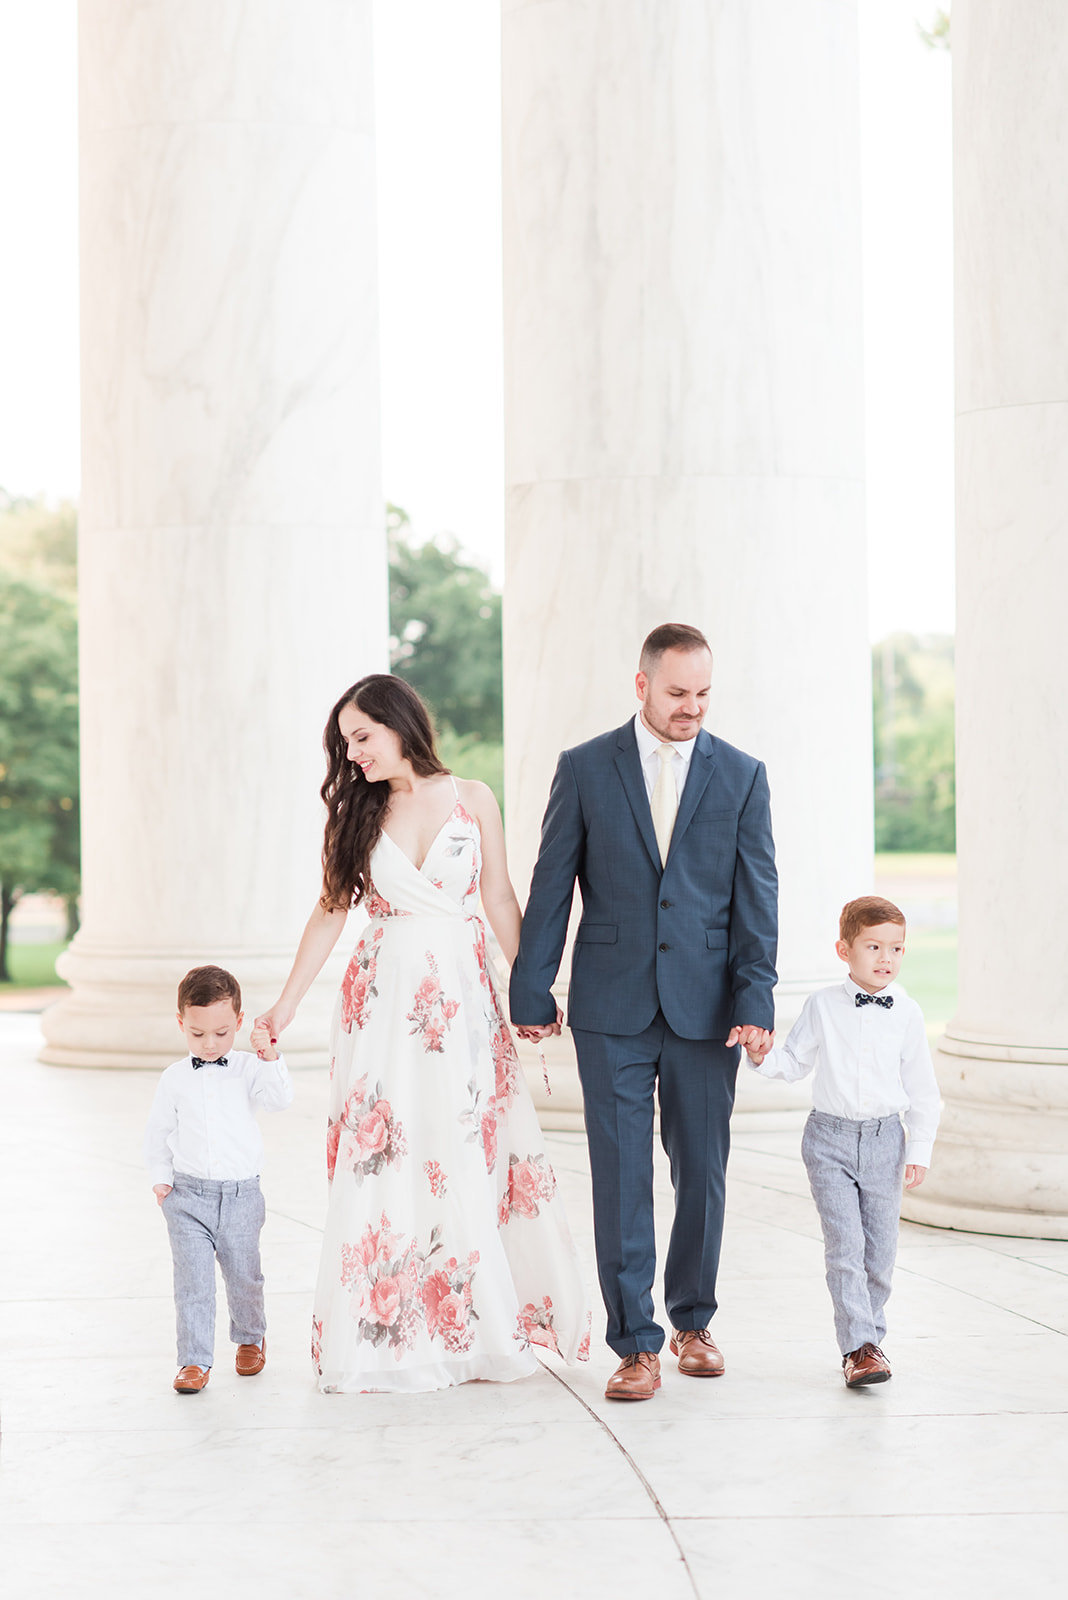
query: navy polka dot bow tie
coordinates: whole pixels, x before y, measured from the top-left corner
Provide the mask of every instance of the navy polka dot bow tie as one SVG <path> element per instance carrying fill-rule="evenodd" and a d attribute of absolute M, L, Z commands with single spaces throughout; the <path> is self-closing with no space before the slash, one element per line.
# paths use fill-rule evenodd
<path fill-rule="evenodd" d="M 891 995 L 874 995 L 858 992 L 855 997 L 855 1007 L 861 1007 L 870 1004 L 874 1004 L 888 1009 L 892 1008 L 894 1001 Z"/>
<path fill-rule="evenodd" d="M 228 1057 L 224 1056 L 213 1061 L 192 1056 L 192 1065 L 195 1070 L 203 1067 L 212 1065 L 224 1067 L 228 1066 Z"/>

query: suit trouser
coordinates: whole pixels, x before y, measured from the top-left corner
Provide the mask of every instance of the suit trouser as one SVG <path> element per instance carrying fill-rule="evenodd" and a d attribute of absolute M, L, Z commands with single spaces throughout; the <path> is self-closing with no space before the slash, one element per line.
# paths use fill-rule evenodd
<path fill-rule="evenodd" d="M 866 1343 L 881 1344 L 886 1332 L 885 1307 L 890 1291 L 898 1237 L 905 1149 L 904 1129 L 898 1116 L 857 1121 L 812 1111 L 807 1119 L 802 1142 L 802 1154 L 821 1221 L 825 1248 L 826 1281 L 832 1297 L 837 1341 L 844 1356 Z"/>
<path fill-rule="evenodd" d="M 654 1095 L 659 1096 L 661 1140 L 668 1157 L 675 1194 L 675 1211 L 664 1275 L 666 1309 L 674 1329 L 705 1328 L 716 1310 L 715 1288 L 722 1232 L 730 1121 L 739 1053 L 714 1040 L 685 1040 L 673 1032 L 660 1013 L 643 1033 L 627 1036 L 572 1029 L 578 1060 L 591 1165 L 596 1251 L 600 1284 L 607 1313 L 606 1341 L 617 1354 L 660 1350 L 666 1335 L 655 1319 L 652 1294 L 656 1257 L 653 1198 L 653 1137 Z"/>
<path fill-rule="evenodd" d="M 265 1217 L 265 1206 L 258 1179 L 211 1180 L 175 1173 L 173 1187 L 162 1203 L 173 1257 L 178 1365 L 213 1366 L 216 1292 L 215 1267 L 216 1257 L 225 1281 L 230 1318 L 230 1339 L 236 1344 L 259 1344 L 265 1335 L 264 1284 L 260 1263 L 259 1238 Z"/>

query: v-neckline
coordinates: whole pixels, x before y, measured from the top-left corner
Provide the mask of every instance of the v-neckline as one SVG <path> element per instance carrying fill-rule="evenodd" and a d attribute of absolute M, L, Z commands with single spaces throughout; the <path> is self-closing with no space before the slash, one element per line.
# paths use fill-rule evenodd
<path fill-rule="evenodd" d="M 456 811 L 460 805 L 460 801 L 458 797 L 454 800 L 454 806 L 432 839 L 424 855 L 422 864 L 417 866 L 383 826 L 382 834 L 403 857 L 417 874 L 421 876 L 431 853 L 444 831 L 454 819 Z"/>

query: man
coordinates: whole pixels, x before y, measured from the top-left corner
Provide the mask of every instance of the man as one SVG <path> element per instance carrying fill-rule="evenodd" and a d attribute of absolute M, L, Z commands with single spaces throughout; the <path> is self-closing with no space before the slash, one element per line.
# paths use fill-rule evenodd
<path fill-rule="evenodd" d="M 595 1243 L 610 1346 L 623 1360 L 605 1389 L 607 1399 L 646 1400 L 659 1388 L 663 1331 L 654 1318 L 652 1291 L 655 1266 L 652 1145 L 654 1093 L 658 1091 L 662 1141 L 670 1159 L 676 1210 L 665 1268 L 665 1296 L 680 1373 L 697 1377 L 720 1375 L 725 1363 L 706 1328 L 714 1312 L 731 1115 L 740 1044 L 762 1050 L 771 1039 L 778 894 L 764 764 L 701 730 L 710 695 L 711 651 L 702 632 L 684 624 L 666 624 L 654 629 L 643 645 L 636 685 L 640 708 L 633 721 L 561 754 L 554 777 L 510 988 L 511 1017 L 521 1035 L 536 1040 L 560 1029 L 551 987 L 560 964 L 576 878 L 584 909 L 575 941 L 568 1010 L 583 1091 L 593 1184 Z"/>

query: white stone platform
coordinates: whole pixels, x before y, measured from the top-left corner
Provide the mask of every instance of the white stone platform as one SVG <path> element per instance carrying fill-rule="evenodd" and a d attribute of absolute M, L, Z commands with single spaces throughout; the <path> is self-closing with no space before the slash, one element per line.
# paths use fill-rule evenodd
<path fill-rule="evenodd" d="M 319 1396 L 308 1361 L 309 1310 L 323 1208 L 324 1074 L 300 1074 L 293 1110 L 265 1121 L 269 1367 L 254 1381 L 233 1376 L 221 1317 L 213 1381 L 200 1397 L 173 1394 L 173 1326 L 165 1230 L 140 1163 L 140 1136 L 156 1075 L 40 1066 L 36 1017 L 0 1016 L 2 1378 L 0 1382 L 0 1580 L 6 1600 L 146 1596 L 154 1600 L 407 1600 L 411 1597 L 764 1600 L 1063 1596 L 1068 1518 L 1068 1244 L 1008 1240 L 904 1227 L 888 1347 L 896 1378 L 880 1388 L 848 1393 L 839 1377 L 815 1218 L 798 1158 L 798 1131 L 736 1132 L 717 1332 L 729 1373 L 704 1384 L 680 1378 L 669 1363 L 660 1395 L 648 1405 L 606 1405 L 600 1394 L 614 1362 L 603 1345 L 579 1373 L 553 1366 L 517 1386 L 477 1385 L 421 1397 Z M 548 1141 L 593 1286 L 587 1167 L 582 1136 L 557 1132 Z"/>

